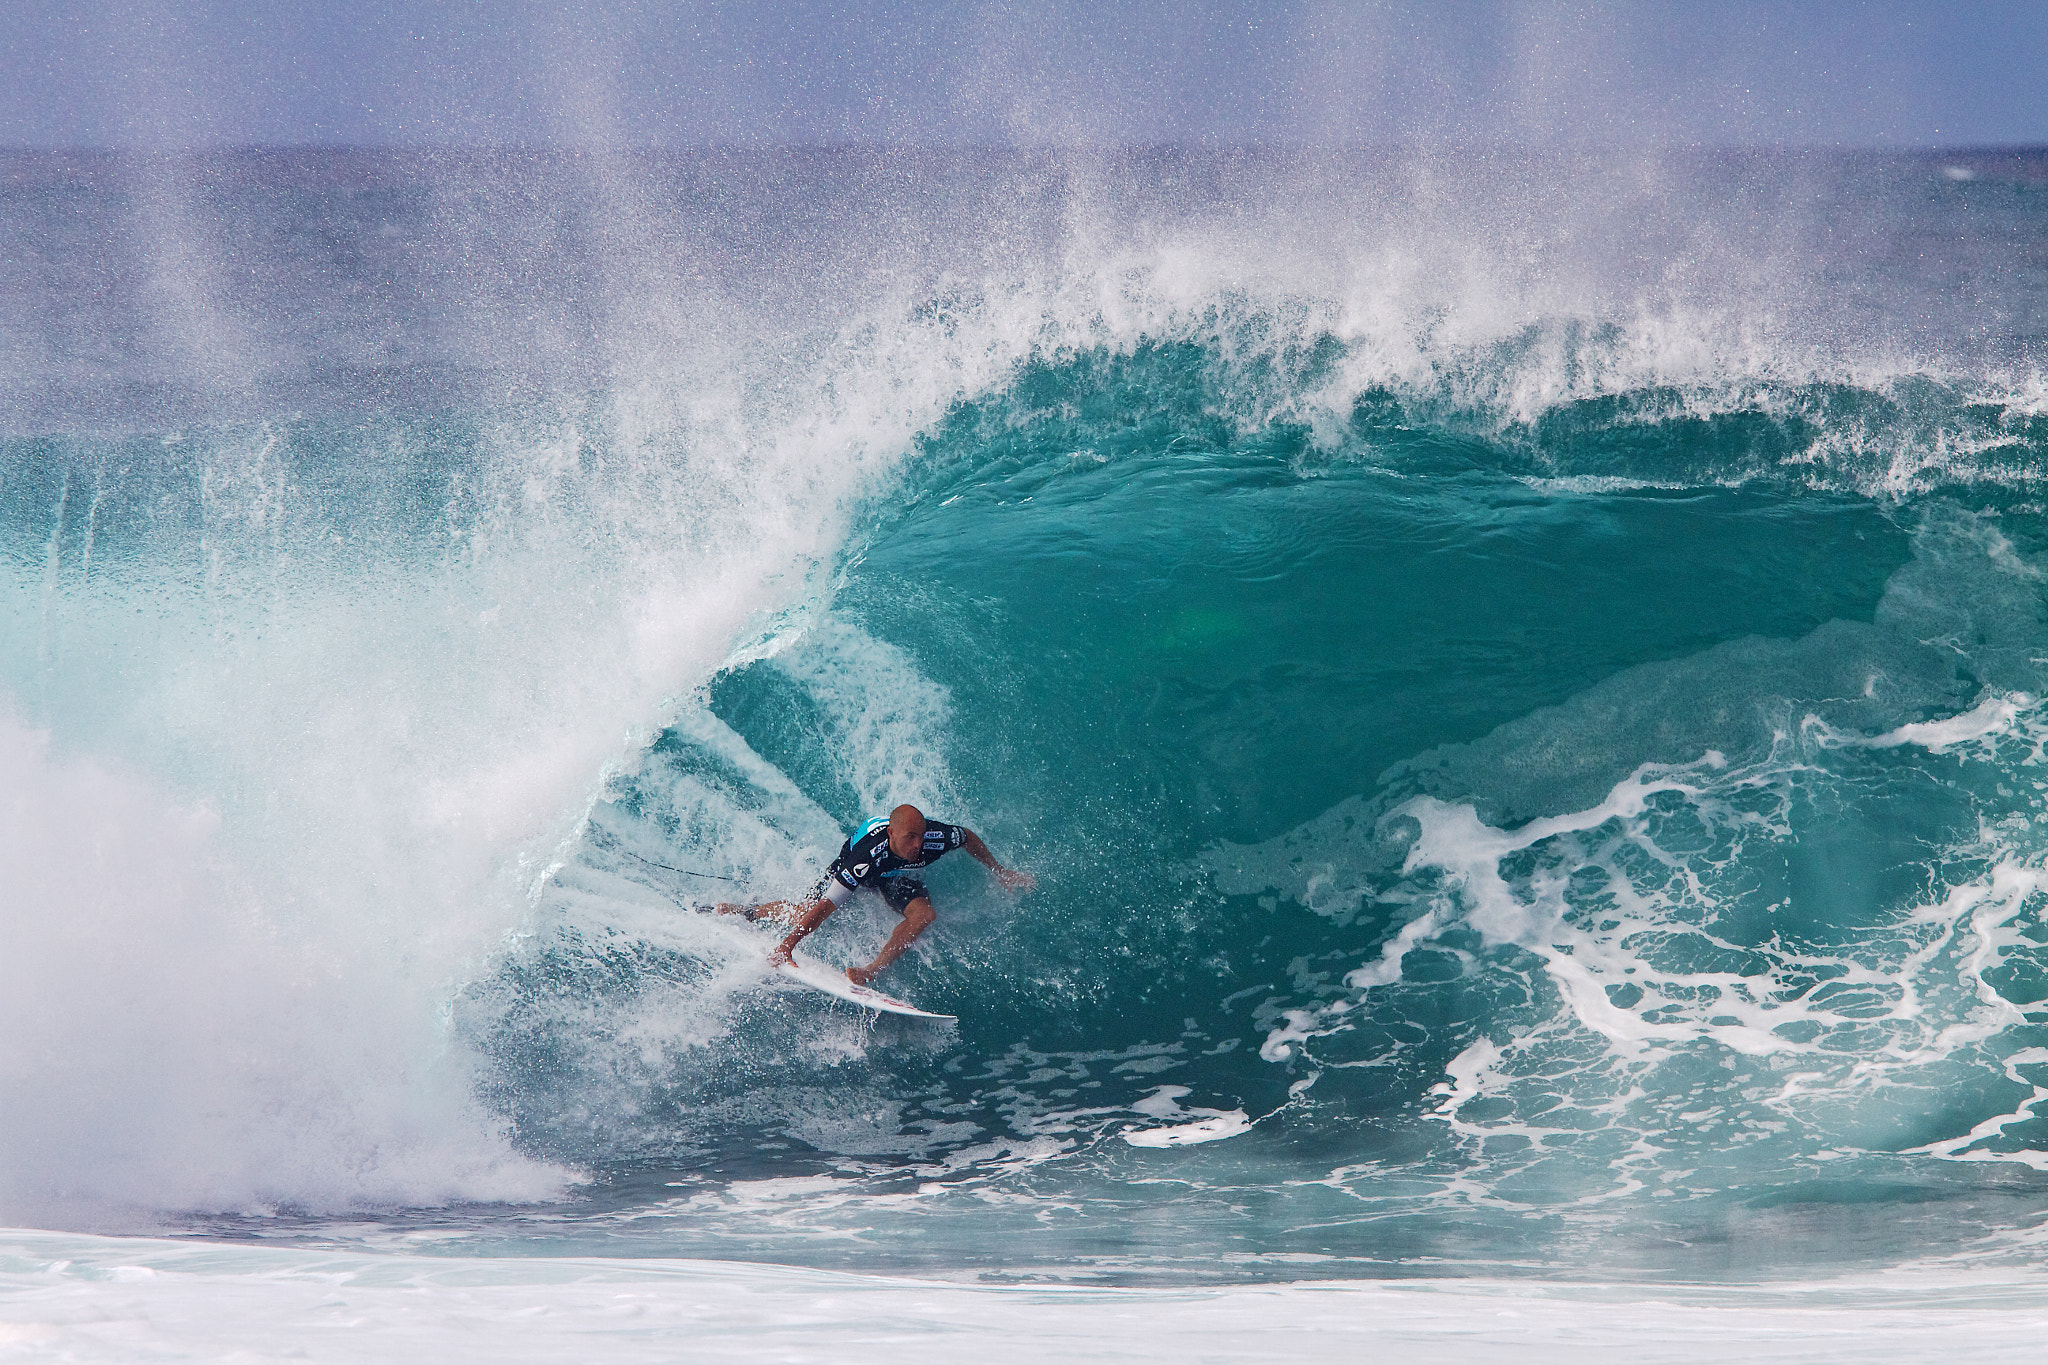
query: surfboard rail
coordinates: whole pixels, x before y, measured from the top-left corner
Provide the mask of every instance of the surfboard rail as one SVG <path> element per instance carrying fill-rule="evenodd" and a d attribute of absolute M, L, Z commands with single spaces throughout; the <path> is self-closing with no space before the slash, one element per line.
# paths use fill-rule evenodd
<path fill-rule="evenodd" d="M 856 984 L 846 976 L 844 970 L 811 959 L 799 958 L 789 963 L 776 965 L 775 970 L 780 975 L 831 996 L 884 1013 L 907 1017 L 950 1022 L 957 1020 L 957 1016 L 929 1011 L 869 987 Z"/>

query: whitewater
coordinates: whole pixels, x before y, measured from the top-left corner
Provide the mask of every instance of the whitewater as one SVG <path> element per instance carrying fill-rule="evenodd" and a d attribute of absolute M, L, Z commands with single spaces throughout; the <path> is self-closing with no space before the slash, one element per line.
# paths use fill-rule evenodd
<path fill-rule="evenodd" d="M 2018 1360 L 2048 1323 L 2048 501 L 2048 161 L 2001 154 L 1170 150 L 1020 153 L 954 151 L 6 153 L 0 163 L 0 1225 L 0 1359 L 784 1358 L 1335 1359 L 1407 1344 L 1452 1359 Z M 958 1024 L 887 1018 L 767 980 L 760 932 L 694 907 L 803 893 L 851 830 L 901 801 L 974 828 L 1038 889 L 1007 895 L 963 856 L 928 873 L 940 919 L 880 984 Z M 868 960 L 893 921 L 856 902 L 801 950 L 840 965 Z"/>

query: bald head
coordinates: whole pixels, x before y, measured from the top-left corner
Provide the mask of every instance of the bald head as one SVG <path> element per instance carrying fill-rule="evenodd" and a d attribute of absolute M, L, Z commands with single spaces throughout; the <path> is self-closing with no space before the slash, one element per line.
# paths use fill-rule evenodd
<path fill-rule="evenodd" d="M 919 848 L 926 828 L 926 820 L 920 809 L 908 804 L 894 807 L 889 816 L 889 842 L 893 851 L 900 857 L 911 858 Z"/>

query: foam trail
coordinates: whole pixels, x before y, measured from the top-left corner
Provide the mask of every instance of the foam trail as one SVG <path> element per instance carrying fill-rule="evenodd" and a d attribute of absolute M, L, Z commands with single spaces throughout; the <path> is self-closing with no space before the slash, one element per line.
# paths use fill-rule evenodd
<path fill-rule="evenodd" d="M 1891 748 L 1911 744 L 1941 755 L 1960 745 L 2013 731 L 2023 713 L 2033 710 L 2035 699 L 2024 693 L 1990 695 L 1965 712 L 1939 720 L 1909 723 L 1877 736 L 1867 737 L 1843 734 L 1817 720 L 1809 722 L 1827 743 L 1875 748 Z"/>

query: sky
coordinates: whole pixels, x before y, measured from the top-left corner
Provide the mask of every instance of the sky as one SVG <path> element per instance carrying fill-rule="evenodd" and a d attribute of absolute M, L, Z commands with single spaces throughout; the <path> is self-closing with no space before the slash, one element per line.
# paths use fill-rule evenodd
<path fill-rule="evenodd" d="M 0 1 L 0 146 L 449 146 L 795 144 L 1082 145 L 1462 142 L 1923 147 L 2048 145 L 2048 0 L 1870 0 L 1864 3 L 1734 0 L 1576 5 L 1549 0 L 1077 0 L 889 2 L 600 0 L 54 0 Z"/>

